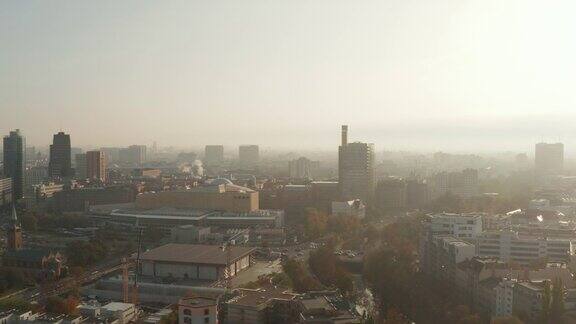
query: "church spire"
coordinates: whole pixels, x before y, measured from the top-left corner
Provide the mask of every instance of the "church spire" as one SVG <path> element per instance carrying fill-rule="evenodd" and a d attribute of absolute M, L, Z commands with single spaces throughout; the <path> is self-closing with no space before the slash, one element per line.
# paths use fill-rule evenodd
<path fill-rule="evenodd" d="M 7 249 L 12 251 L 21 249 L 23 245 L 22 232 L 18 219 L 16 211 L 15 204 L 13 204 L 12 209 L 12 214 L 11 218 L 12 224 L 8 230 L 7 237 Z"/>
<path fill-rule="evenodd" d="M 12 204 L 12 215 L 11 220 L 14 226 L 15 225 L 19 225 L 19 223 L 15 206 L 15 204 Z"/>

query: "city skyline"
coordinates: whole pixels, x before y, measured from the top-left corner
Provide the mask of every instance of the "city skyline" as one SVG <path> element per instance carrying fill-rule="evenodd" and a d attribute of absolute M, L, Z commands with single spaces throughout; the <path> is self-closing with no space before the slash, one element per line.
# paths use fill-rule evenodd
<path fill-rule="evenodd" d="M 125 146 L 140 142 L 185 147 L 190 141 L 234 145 L 256 143 L 262 146 L 321 148 L 332 147 L 339 137 L 333 133 L 334 125 L 351 124 L 359 140 L 374 142 L 379 148 L 408 149 L 464 150 L 472 146 L 482 151 L 526 150 L 541 139 L 557 142 L 559 138 L 569 146 L 576 136 L 569 122 L 576 114 L 572 107 L 576 100 L 569 86 L 576 82 L 572 58 L 576 52 L 569 32 L 575 24 L 569 14 L 575 6 L 563 0 L 554 8 L 542 6 L 540 1 L 508 1 L 458 2 L 443 0 L 428 4 L 393 0 L 383 3 L 370 0 L 360 7 L 342 1 L 299 4 L 280 2 L 264 5 L 258 1 L 247 1 L 240 5 L 205 2 L 175 2 L 169 7 L 148 0 L 135 5 L 104 1 L 82 4 L 67 1 L 53 7 L 39 2 L 8 1 L 2 4 L 5 14 L 0 22 L 0 39 L 2 46 L 0 89 L 1 133 L 17 128 L 25 129 L 30 143 L 48 145 L 48 135 L 59 129 L 75 135 L 73 145 Z"/>
<path fill-rule="evenodd" d="M 576 119 L 576 38 L 576 2 L 567 0 L 315 0 L 311 1 L 223 0 L 109 0 L 87 1 L 4 0 L 0 2 L 0 218 L 0 322 L 5 324 L 68 323 L 234 324 L 239 323 L 394 323 L 399 324 L 576 323 L 576 131 L 571 120 Z"/>

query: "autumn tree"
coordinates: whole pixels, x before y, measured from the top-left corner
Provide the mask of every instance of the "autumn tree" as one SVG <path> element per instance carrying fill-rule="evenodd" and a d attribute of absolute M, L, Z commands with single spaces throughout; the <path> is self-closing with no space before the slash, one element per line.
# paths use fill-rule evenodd
<path fill-rule="evenodd" d="M 317 290 L 321 290 L 323 288 L 321 284 L 309 274 L 305 268 L 303 263 L 292 259 L 290 259 L 283 263 L 283 270 L 285 274 L 289 277 L 295 291 L 300 293 L 305 292 Z"/>
<path fill-rule="evenodd" d="M 310 208 L 306 210 L 305 235 L 310 239 L 315 239 L 321 237 L 325 233 L 327 226 L 328 216 L 324 213 L 317 210 L 318 209 Z"/>

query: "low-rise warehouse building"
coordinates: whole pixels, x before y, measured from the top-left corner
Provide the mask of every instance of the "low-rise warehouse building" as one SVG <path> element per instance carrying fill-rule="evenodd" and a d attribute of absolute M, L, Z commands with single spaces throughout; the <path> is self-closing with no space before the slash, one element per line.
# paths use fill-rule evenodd
<path fill-rule="evenodd" d="M 172 228 L 184 225 L 207 226 L 214 226 L 230 228 L 280 228 L 284 226 L 284 211 L 278 210 L 257 210 L 250 212 L 226 212 L 211 210 L 202 210 L 183 208 L 164 207 L 155 209 L 144 210 L 136 208 L 134 205 L 128 204 L 120 205 L 103 205 L 90 207 L 90 214 L 92 218 L 112 224 L 130 227 L 155 227 L 163 230 L 166 234 L 170 233 Z"/>
<path fill-rule="evenodd" d="M 233 277 L 240 271 L 250 267 L 255 248 L 231 246 L 229 253 L 217 245 L 168 244 L 156 248 L 142 254 L 141 259 L 140 272 L 142 276 L 156 278 L 167 278 L 191 280 L 208 280 L 213 281 L 225 278 L 228 272 Z"/>

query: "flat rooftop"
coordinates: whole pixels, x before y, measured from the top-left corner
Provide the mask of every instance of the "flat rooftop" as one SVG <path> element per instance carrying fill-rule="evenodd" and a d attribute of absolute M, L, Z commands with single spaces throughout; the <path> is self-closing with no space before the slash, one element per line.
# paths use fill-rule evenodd
<path fill-rule="evenodd" d="M 150 261 L 172 263 L 188 263 L 214 265 L 227 265 L 227 252 L 223 250 L 220 245 L 206 245 L 184 244 L 177 244 L 171 243 L 153 249 L 142 254 L 141 260 Z M 233 262 L 254 252 L 257 249 L 248 247 L 230 246 L 230 261 Z"/>
<path fill-rule="evenodd" d="M 111 302 L 107 304 L 103 306 L 102 305 L 102 309 L 113 312 L 118 311 L 124 311 L 134 307 L 134 304 L 118 302 Z"/>
<path fill-rule="evenodd" d="M 257 307 L 268 302 L 273 299 L 286 300 L 292 300 L 296 298 L 297 294 L 289 292 L 284 288 L 276 288 L 272 286 L 266 286 L 265 288 L 253 289 L 238 289 L 237 292 L 240 292 L 240 295 L 234 298 L 228 302 L 229 304 L 243 306 L 253 307 Z"/>
<path fill-rule="evenodd" d="M 203 297 L 186 297 L 179 300 L 178 304 L 184 306 L 197 307 L 201 307 L 214 306 L 217 304 L 217 300 L 213 298 Z"/>
<path fill-rule="evenodd" d="M 319 309 L 335 311 L 336 309 L 326 298 L 325 296 L 317 296 L 319 297 L 311 298 L 305 298 L 300 300 L 300 301 L 307 311 L 314 310 L 319 310 Z"/>

